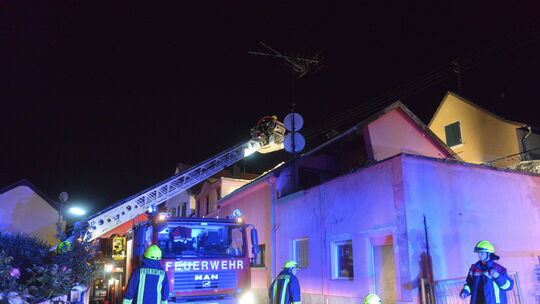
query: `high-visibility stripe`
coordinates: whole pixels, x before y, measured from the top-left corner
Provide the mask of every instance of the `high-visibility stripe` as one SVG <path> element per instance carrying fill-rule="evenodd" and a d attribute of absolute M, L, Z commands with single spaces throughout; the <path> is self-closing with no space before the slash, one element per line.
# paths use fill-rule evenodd
<path fill-rule="evenodd" d="M 496 303 L 500 303 L 500 292 L 499 287 L 495 281 L 492 281 L 494 288 L 495 297 Z"/>
<path fill-rule="evenodd" d="M 137 300 L 137 304 L 142 304 L 143 302 L 144 291 L 146 275 L 146 271 L 143 270 L 145 269 L 141 269 L 140 272 L 138 289 Z"/>
<path fill-rule="evenodd" d="M 505 284 L 502 286 L 501 285 L 501 289 L 502 289 L 504 290 L 509 288 L 511 284 L 511 282 L 507 279 Z"/>
<path fill-rule="evenodd" d="M 164 273 L 160 273 L 157 287 L 157 303 L 160 303 L 161 301 L 161 297 L 162 285 L 164 278 Z"/>
<path fill-rule="evenodd" d="M 124 298 L 122 303 L 125 304 L 131 304 L 133 300 L 134 299 L 128 299 Z"/>
<path fill-rule="evenodd" d="M 276 278 L 273 284 L 272 293 L 272 304 L 290 304 L 291 303 L 284 303 L 286 296 L 287 289 L 291 276 L 289 275 L 281 275 Z M 278 303 L 277 298 L 277 291 L 280 280 L 282 284 L 280 285 L 281 290 L 280 299 L 279 303 Z"/>
<path fill-rule="evenodd" d="M 293 304 L 300 304 L 302 302 L 298 301 L 300 302 L 290 302 Z"/>
<path fill-rule="evenodd" d="M 277 290 L 278 280 L 275 280 L 273 285 L 272 298 L 272 304 L 277 304 L 277 295 L 276 297 Z"/>
<path fill-rule="evenodd" d="M 289 283 L 290 279 L 289 275 L 288 277 L 287 275 L 285 279 L 284 278 L 284 283 L 283 283 L 281 291 L 282 291 L 281 294 L 280 304 L 288 304 L 290 303 L 285 303 L 286 295 L 287 291 L 287 287 Z"/>
<path fill-rule="evenodd" d="M 150 274 L 159 276 L 159 280 L 157 288 L 157 299 L 156 303 L 167 304 L 167 300 L 161 301 L 162 284 L 166 273 L 162 270 L 149 268 L 141 268 L 140 270 L 138 290 L 137 297 L 137 304 L 142 304 L 145 291 L 146 275 Z M 131 302 L 127 303 L 122 304 L 131 304 Z"/>

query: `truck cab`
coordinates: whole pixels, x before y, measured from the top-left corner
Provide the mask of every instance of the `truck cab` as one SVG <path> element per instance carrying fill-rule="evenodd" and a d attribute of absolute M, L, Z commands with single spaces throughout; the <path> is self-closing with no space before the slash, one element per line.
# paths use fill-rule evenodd
<path fill-rule="evenodd" d="M 152 218 L 150 225 L 140 225 L 134 235 L 134 260 L 141 254 L 142 248 L 154 244 L 158 245 L 162 251 L 161 265 L 167 274 L 169 282 L 169 300 L 178 303 L 234 303 L 249 304 L 253 303 L 250 291 L 250 261 L 247 249 L 246 226 L 240 218 L 236 219 L 172 218 L 161 215 Z M 252 242 L 255 248 L 257 244 L 256 229 L 252 229 Z"/>

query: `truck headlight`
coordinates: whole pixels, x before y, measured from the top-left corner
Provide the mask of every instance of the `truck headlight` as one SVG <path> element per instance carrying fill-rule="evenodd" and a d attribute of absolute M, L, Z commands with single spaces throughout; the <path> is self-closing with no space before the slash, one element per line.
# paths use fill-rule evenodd
<path fill-rule="evenodd" d="M 250 291 L 246 292 L 242 295 L 241 296 L 239 300 L 239 304 L 255 304 L 255 301 L 254 296 Z"/>

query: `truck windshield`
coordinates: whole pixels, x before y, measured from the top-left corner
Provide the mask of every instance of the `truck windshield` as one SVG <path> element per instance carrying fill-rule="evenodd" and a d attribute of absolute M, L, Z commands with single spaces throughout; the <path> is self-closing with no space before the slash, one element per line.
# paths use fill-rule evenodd
<path fill-rule="evenodd" d="M 163 258 L 196 257 L 240 257 L 244 256 L 244 235 L 242 225 L 230 223 L 209 222 L 199 223 L 179 223 L 169 222 L 158 228 L 158 245 L 162 250 Z"/>

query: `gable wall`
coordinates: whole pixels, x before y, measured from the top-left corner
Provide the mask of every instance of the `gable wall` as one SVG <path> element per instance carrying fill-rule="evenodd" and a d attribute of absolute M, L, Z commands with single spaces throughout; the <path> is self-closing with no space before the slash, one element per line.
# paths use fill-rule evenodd
<path fill-rule="evenodd" d="M 448 94 L 442 104 L 429 126 L 433 133 L 434 133 L 446 143 L 445 131 L 444 127 L 449 124 L 460 121 L 462 138 L 463 144 L 451 147 L 464 161 L 472 163 L 482 163 L 510 155 L 520 152 L 520 139 L 518 139 L 516 130 L 519 126 L 500 120 L 494 116 L 487 113 L 464 101 L 452 94 Z M 496 162 L 494 165 L 501 167 L 507 166 L 516 163 L 518 159 L 509 159 Z"/>
<path fill-rule="evenodd" d="M 26 233 L 36 236 L 54 246 L 59 241 L 55 238 L 56 230 L 56 223 L 59 218 L 58 211 L 51 206 L 40 196 L 27 186 L 19 186 L 0 194 L 0 231 L 6 231 Z"/>
<path fill-rule="evenodd" d="M 419 128 L 399 109 L 395 109 L 379 118 L 371 123 L 366 127 L 367 131 L 363 134 L 368 134 L 374 160 L 379 161 L 403 152 L 406 153 L 429 156 L 439 158 L 443 158 L 447 156 L 447 152 L 437 146 L 432 139 Z"/>

